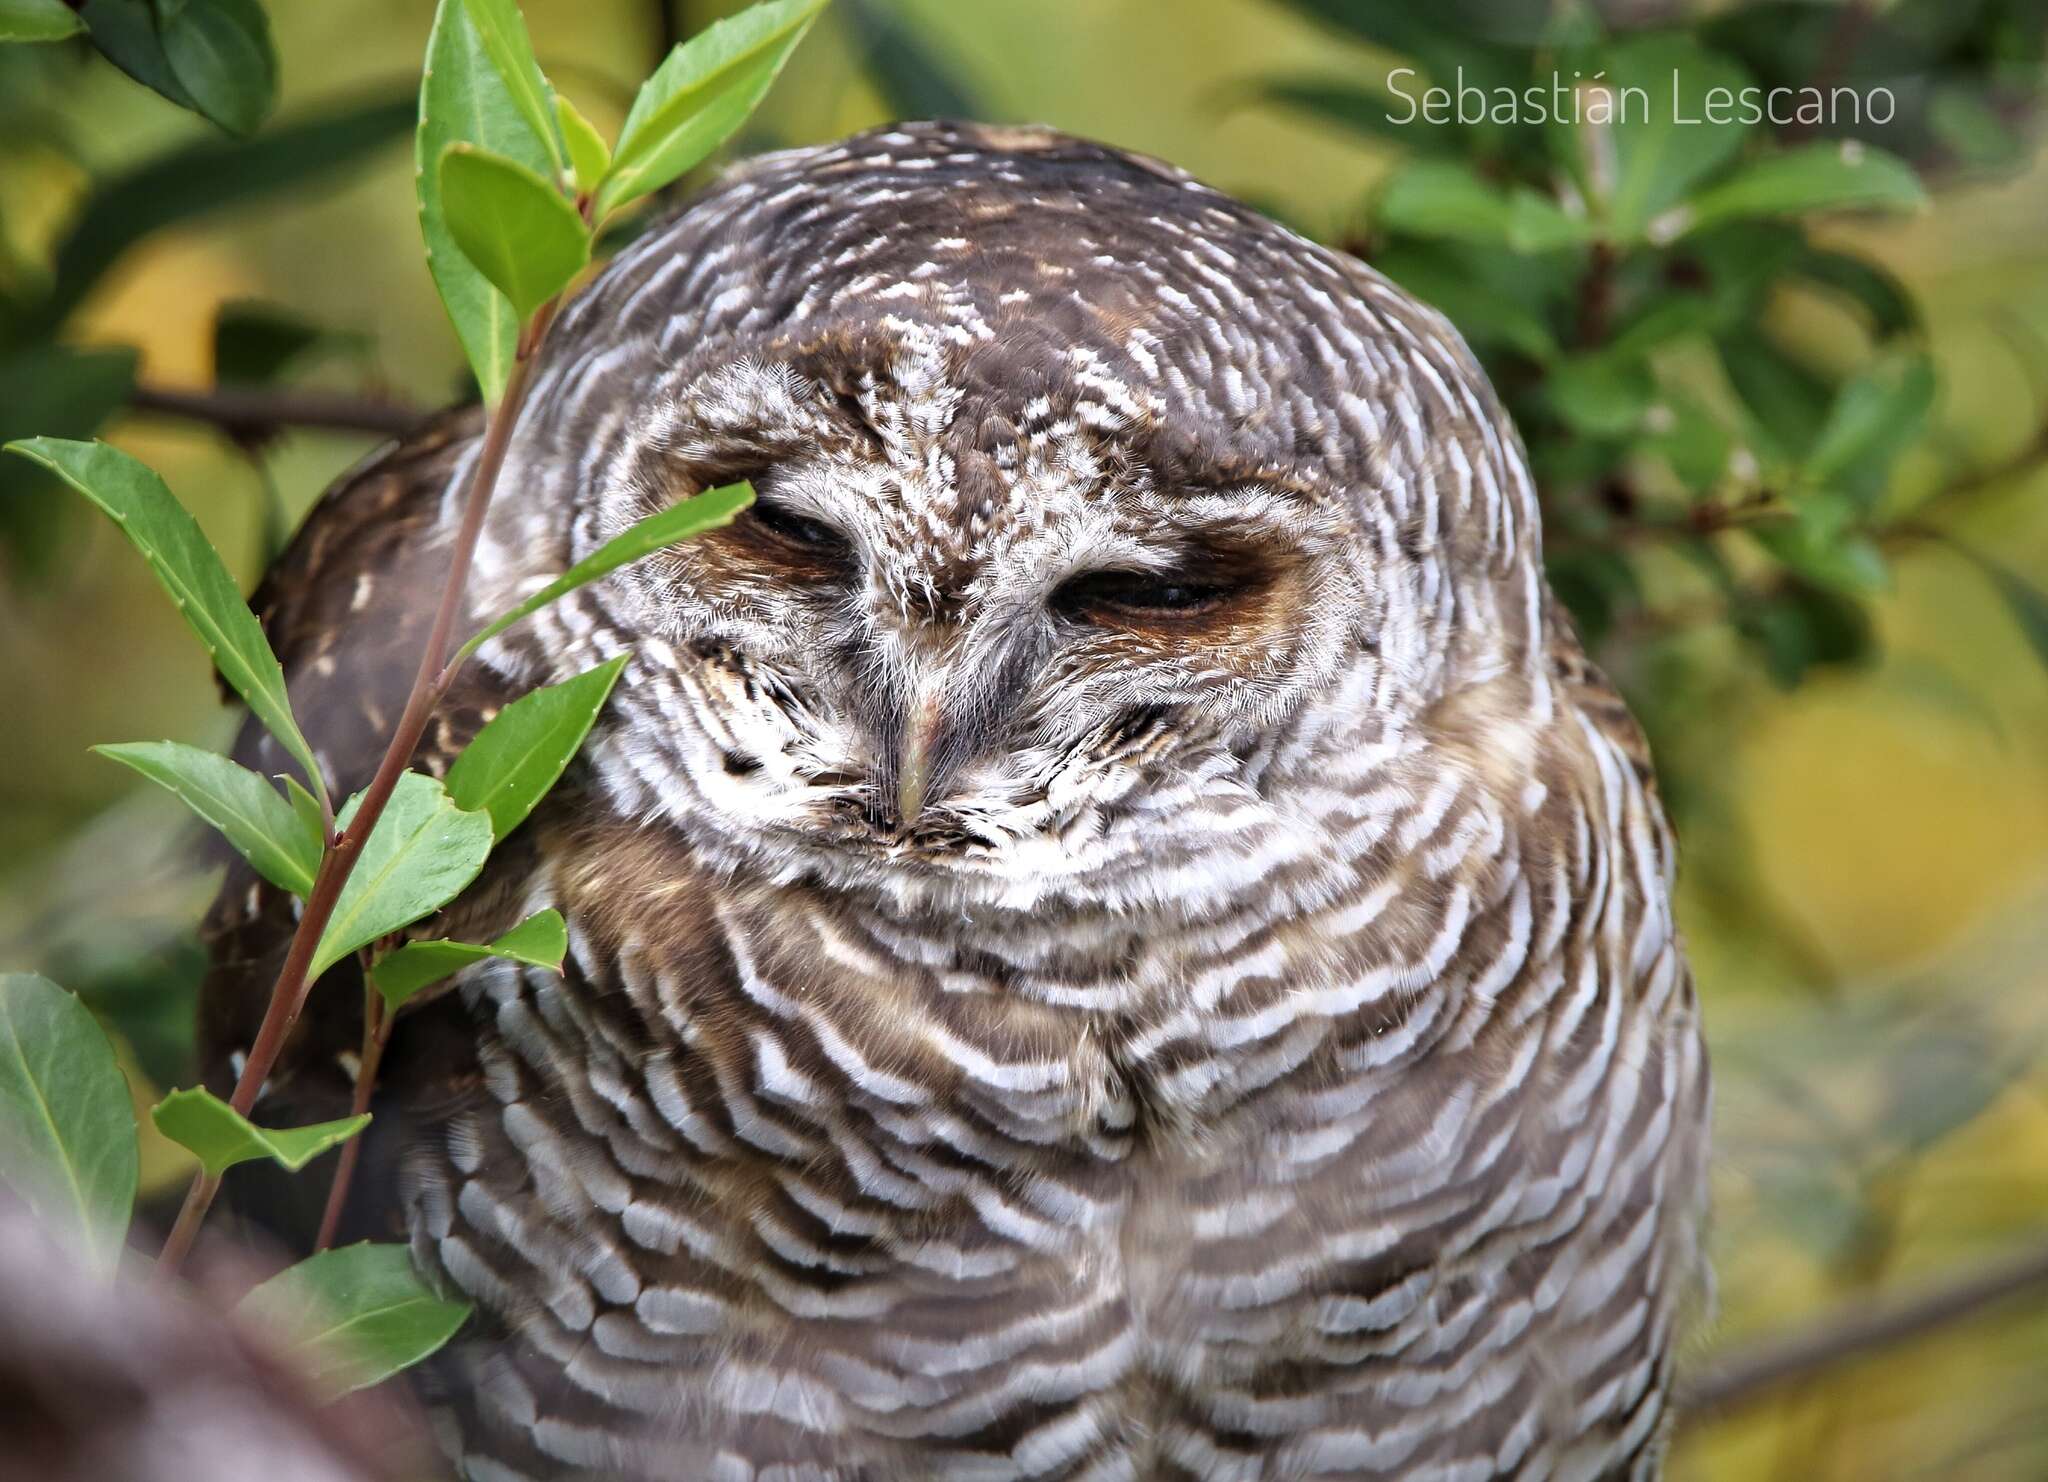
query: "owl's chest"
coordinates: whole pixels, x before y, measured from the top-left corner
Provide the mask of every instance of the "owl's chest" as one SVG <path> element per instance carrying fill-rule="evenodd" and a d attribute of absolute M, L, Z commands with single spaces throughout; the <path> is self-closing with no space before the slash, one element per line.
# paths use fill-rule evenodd
<path fill-rule="evenodd" d="M 485 1090 L 413 1170 L 414 1244 L 520 1337 L 513 1385 L 503 1351 L 477 1350 L 480 1411 L 516 1431 L 535 1393 L 569 1379 L 602 1412 L 589 1433 L 626 1448 L 690 1415 L 689 1442 L 768 1464 L 830 1458 L 833 1478 L 924 1476 L 919 1457 L 1059 1448 L 1126 1457 L 1141 1473 L 1174 1447 L 1257 1433 L 1273 1439 L 1384 1416 L 1385 1393 L 1450 1394 L 1434 1376 L 1451 1357 L 1515 1368 L 1535 1331 L 1515 1228 L 1548 1229 L 1579 1217 L 1572 1182 L 1634 1113 L 1626 1099 L 1599 1099 L 1553 1131 L 1520 1103 L 1530 1062 L 1506 1043 L 1454 1049 L 1455 995 L 1414 998 L 1406 1015 L 1373 1013 L 1378 967 L 1309 976 L 1283 946 L 1240 948 L 1232 975 L 1203 977 L 1140 945 L 1084 954 L 1058 935 L 959 945 L 827 912 L 792 916 L 744 897 L 676 903 L 677 918 L 587 908 L 563 894 L 573 945 L 564 976 L 494 964 L 470 988 Z M 663 1443 L 681 1478 L 702 1460 Z M 1562 1312 L 1573 1288 L 1562 1278 L 1546 1301 Z M 1538 1044 L 1540 1015 L 1517 1031 Z"/>

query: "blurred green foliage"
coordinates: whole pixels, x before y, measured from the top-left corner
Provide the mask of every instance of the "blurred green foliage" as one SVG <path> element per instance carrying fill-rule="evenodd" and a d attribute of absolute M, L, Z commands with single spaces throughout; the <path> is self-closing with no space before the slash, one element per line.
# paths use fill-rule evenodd
<path fill-rule="evenodd" d="M 1037 0 L 841 0 L 748 135 L 749 148 L 809 142 L 894 116 L 1040 119 L 1169 157 L 1384 271 L 1450 316 L 1486 367 L 1528 446 L 1539 485 L 1552 583 L 1650 731 L 1685 851 L 1682 901 L 1719 1063 L 1721 1340 L 1951 1271 L 2048 1225 L 2048 927 L 2048 596 L 2048 180 L 2038 159 L 2047 9 L 2034 0 Z M 196 437 L 127 414 L 140 383 L 344 390 L 441 402 L 465 384 L 426 290 L 395 151 L 429 7 L 391 0 L 262 13 L 253 0 L 90 0 L 71 39 L 1 51 L 0 293 L 0 434 L 151 439 L 214 488 L 200 512 L 253 576 L 278 530 L 345 461 L 338 441 L 246 423 Z M 0 774 L 0 841 L 14 866 L 0 936 L 87 995 L 159 1085 L 177 1077 L 193 976 L 190 871 L 161 849 L 166 814 L 100 813 L 118 782 L 74 768 L 52 739 Z M 1968 1326 L 1687 1433 L 1675 1469 L 1685 1477 L 2030 1479 L 2048 1475 L 2048 1321 L 2037 1311 Z M 54 739 L 164 729 L 217 741 L 220 727 L 79 626 L 131 632 L 150 622 L 27 468 L 0 466 L 7 653 Z M 646 63 L 733 4 L 528 0 L 541 61 L 608 134 Z M 1702 121 L 1712 89 L 1817 89 L 1838 99 L 1822 118 Z M 1404 120 L 1428 85 L 1560 94 L 1569 108 L 1491 107 L 1477 122 Z M 78 922 L 130 838 L 162 863 L 104 931 Z M 196 66 L 191 27 L 273 61 L 222 79 Z M 132 679 L 130 694 L 92 684 L 101 667 Z M 260 128 L 282 76 L 283 121 Z M 1890 100 L 1850 116 L 1841 95 Z"/>

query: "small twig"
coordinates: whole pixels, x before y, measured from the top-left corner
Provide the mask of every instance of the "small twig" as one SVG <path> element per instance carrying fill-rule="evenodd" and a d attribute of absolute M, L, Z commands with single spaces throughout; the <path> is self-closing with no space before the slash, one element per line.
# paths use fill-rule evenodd
<path fill-rule="evenodd" d="M 362 796 L 350 826 L 329 843 L 230 1102 L 235 1111 L 246 1117 L 276 1063 L 313 986 L 309 968 L 343 888 L 460 665 L 448 659 L 470 569 L 494 488 L 526 395 L 535 355 L 552 319 L 556 301 L 550 299 L 523 330 L 501 400 L 489 418 L 458 530 L 449 551 L 444 588 L 407 702 L 377 770 Z M 164 1284 L 173 1278 L 189 1250 L 218 1189 L 218 1178 L 196 1176 L 157 1264 L 154 1280 Z"/>
<path fill-rule="evenodd" d="M 1859 1308 L 1821 1320 L 1809 1328 L 1758 1342 L 1717 1361 L 1680 1390 L 1681 1424 L 1692 1424 L 1752 1402 L 1777 1389 L 1831 1367 L 1906 1343 L 2036 1289 L 2048 1295 L 2048 1240 L 1962 1278 L 1905 1299 Z"/>
<path fill-rule="evenodd" d="M 364 1031 L 350 1114 L 357 1117 L 369 1112 L 383 1053 L 388 1045 L 394 1017 L 385 1012 L 383 997 L 365 972 Z M 348 1139 L 341 1147 L 315 1246 L 316 1252 L 330 1248 L 336 1236 L 358 1160 L 362 1135 Z"/>
<path fill-rule="evenodd" d="M 318 391 L 223 387 L 197 391 L 137 385 L 130 394 L 129 405 L 137 411 L 210 423 L 239 438 L 268 436 L 289 427 L 326 429 L 398 437 L 419 425 L 425 415 L 418 409 L 398 401 Z"/>

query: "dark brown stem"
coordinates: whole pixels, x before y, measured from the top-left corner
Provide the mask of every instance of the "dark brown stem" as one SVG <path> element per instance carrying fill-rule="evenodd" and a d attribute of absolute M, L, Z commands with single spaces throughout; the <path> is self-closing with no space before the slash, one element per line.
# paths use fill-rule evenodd
<path fill-rule="evenodd" d="M 1823 1319 L 1810 1328 L 1764 1340 L 1719 1360 L 1681 1389 L 1679 1401 L 1683 1423 L 1695 1423 L 1743 1405 L 1835 1365 L 1900 1345 L 1981 1313 L 2001 1303 L 2037 1290 L 2048 1295 L 2048 1240 L 1959 1279 L 1905 1299 L 1864 1307 Z"/>
<path fill-rule="evenodd" d="M 230 1101 L 236 1111 L 247 1117 L 299 1017 L 311 987 L 309 967 L 343 887 L 417 747 L 427 723 L 455 675 L 455 667 L 446 662 L 485 515 L 526 393 L 536 349 L 551 321 L 555 305 L 552 300 L 538 311 L 524 332 L 501 401 L 490 417 L 459 527 L 451 547 L 445 585 L 408 700 L 384 754 L 350 824 L 324 854 L 265 1013 Z M 157 1265 L 155 1279 L 162 1284 L 174 1277 L 217 1191 L 218 1179 L 197 1176 Z"/>
<path fill-rule="evenodd" d="M 384 1011 L 383 997 L 365 975 L 364 1033 L 350 1114 L 357 1117 L 369 1111 L 384 1050 L 388 1046 L 393 1018 Z M 342 1144 L 314 1249 L 318 1251 L 330 1248 L 336 1236 L 358 1159 L 362 1138 L 360 1134 Z"/>
<path fill-rule="evenodd" d="M 1590 248 L 1587 266 L 1579 288 L 1575 329 L 1576 341 L 1581 348 L 1596 348 L 1607 340 L 1613 304 L 1613 271 L 1617 261 L 1615 250 L 1606 242 L 1596 241 Z"/>
<path fill-rule="evenodd" d="M 420 424 L 424 415 L 419 409 L 397 401 L 316 391 L 216 387 L 203 392 L 137 385 L 130 394 L 129 403 L 134 410 L 210 423 L 240 440 L 261 439 L 289 427 L 313 428 L 391 436 L 402 435 Z"/>

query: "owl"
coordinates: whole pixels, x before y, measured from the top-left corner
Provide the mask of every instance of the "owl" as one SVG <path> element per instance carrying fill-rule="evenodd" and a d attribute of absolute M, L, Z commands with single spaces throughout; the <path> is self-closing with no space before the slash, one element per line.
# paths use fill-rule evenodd
<path fill-rule="evenodd" d="M 465 1476 L 803 1482 L 993 1479 L 1654 1478 L 1661 1465 L 1676 1349 L 1698 1297 L 1709 1086 L 1694 994 L 1670 915 L 1674 855 L 1642 737 L 1544 585 L 1536 498 L 1519 440 L 1451 325 L 1357 261 L 1314 245 L 1167 165 L 1049 131 L 922 123 L 756 160 L 636 240 L 568 306 L 547 340 L 482 541 L 468 600 L 480 623 L 661 506 L 745 478 L 759 501 L 732 526 L 620 570 L 490 643 L 424 740 L 417 764 L 437 773 L 499 705 L 617 657 L 624 671 L 577 765 L 434 930 L 477 941 L 546 906 L 568 919 L 564 970 L 481 963 L 399 1021 L 349 1218 L 356 1231 L 407 1240 L 424 1274 L 479 1314 L 424 1383 Z M 410 681 L 479 439 L 472 413 L 378 455 L 326 496 L 257 599 L 325 765 L 344 790 L 364 784 Z M 238 1063 L 292 922 L 288 901 L 238 875 L 215 907 L 204 1020 L 218 1082 Z M 351 966 L 325 984 L 257 1112 L 277 1122 L 333 1113 L 348 1097 L 360 989 Z M 287 763 L 252 733 L 245 758 L 273 772 Z"/>

